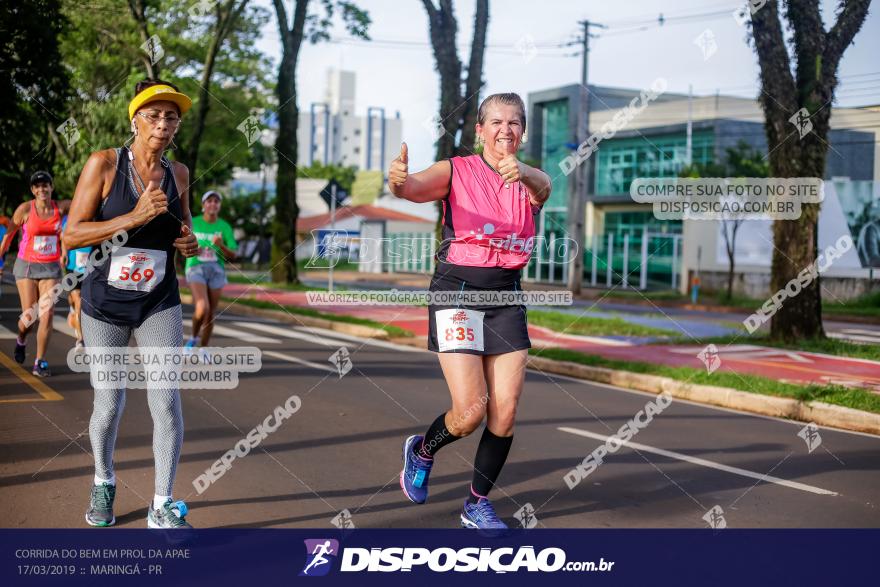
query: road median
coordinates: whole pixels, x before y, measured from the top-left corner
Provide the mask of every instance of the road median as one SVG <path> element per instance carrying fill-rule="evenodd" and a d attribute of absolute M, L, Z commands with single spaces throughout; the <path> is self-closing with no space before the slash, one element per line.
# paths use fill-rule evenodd
<path fill-rule="evenodd" d="M 806 422 L 813 422 L 819 425 L 880 435 L 880 414 L 814 401 L 805 402 L 798 399 L 763 395 L 729 388 L 681 382 L 668 377 L 583 365 L 572 362 L 529 356 L 529 367 L 543 372 L 573 377 L 651 393 L 667 393 L 676 398 L 748 412 Z"/>

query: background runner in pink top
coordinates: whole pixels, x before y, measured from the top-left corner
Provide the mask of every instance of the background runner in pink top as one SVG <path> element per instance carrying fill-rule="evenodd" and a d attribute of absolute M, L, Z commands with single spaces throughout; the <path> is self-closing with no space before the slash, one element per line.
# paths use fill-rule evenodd
<path fill-rule="evenodd" d="M 466 266 L 518 269 L 527 264 L 534 247 L 535 228 L 534 215 L 539 212 L 539 208 L 531 204 L 528 191 L 521 181 L 508 183 L 479 155 L 451 158 L 452 174 L 449 195 L 444 201 L 443 241 L 439 253 L 439 261 Z"/>
<path fill-rule="evenodd" d="M 26 222 L 23 227 L 19 246 L 18 257 L 30 263 L 48 263 L 60 261 L 61 253 L 60 233 L 61 225 L 61 216 L 57 204 L 52 201 L 53 215 L 48 219 L 41 218 L 36 210 L 35 201 L 30 203 L 30 211 Z"/>

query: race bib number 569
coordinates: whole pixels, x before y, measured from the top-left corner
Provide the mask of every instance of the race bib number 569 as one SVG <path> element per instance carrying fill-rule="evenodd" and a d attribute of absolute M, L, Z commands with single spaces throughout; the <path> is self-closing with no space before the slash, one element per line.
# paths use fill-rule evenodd
<path fill-rule="evenodd" d="M 135 249 L 121 246 L 112 253 L 108 279 L 108 284 L 118 289 L 143 292 L 152 291 L 158 283 L 162 281 L 165 273 L 166 251 L 147 249 Z"/>
<path fill-rule="evenodd" d="M 457 350 L 461 349 L 483 351 L 484 347 L 483 324 L 484 312 L 465 309 L 448 309 L 435 311 L 436 333 L 439 351 Z"/>

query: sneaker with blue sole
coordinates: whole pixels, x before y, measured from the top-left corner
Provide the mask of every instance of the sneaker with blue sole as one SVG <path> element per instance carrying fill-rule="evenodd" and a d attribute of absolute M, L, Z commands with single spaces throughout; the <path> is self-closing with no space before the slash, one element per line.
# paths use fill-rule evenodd
<path fill-rule="evenodd" d="M 491 502 L 486 497 L 481 497 L 476 503 L 472 503 L 468 500 L 465 500 L 461 516 L 461 527 L 471 529 L 476 529 L 482 534 L 489 536 L 497 536 L 505 534 L 509 527 L 502 521 L 498 517 Z"/>
<path fill-rule="evenodd" d="M 420 435 L 414 435 L 407 438 L 403 447 L 403 469 L 400 474 L 400 486 L 407 498 L 414 503 L 421 504 L 426 502 L 428 495 L 428 482 L 433 463 L 433 459 L 424 459 L 416 454 L 414 448 L 421 445 L 424 438 Z"/>
<path fill-rule="evenodd" d="M 154 509 L 151 504 L 148 512 L 147 521 L 148 528 L 153 529 L 190 529 L 193 527 L 184 519 L 188 512 L 186 504 L 182 501 L 173 501 L 169 498 L 160 509 Z"/>
<path fill-rule="evenodd" d="M 113 505 L 115 498 L 116 486 L 108 483 L 104 483 L 101 485 L 93 486 L 91 492 L 89 508 L 86 513 L 85 518 L 89 525 L 99 527 L 106 527 L 115 524 L 115 517 L 113 511 Z"/>
<path fill-rule="evenodd" d="M 51 376 L 51 372 L 48 365 L 47 361 L 42 359 L 38 359 L 34 364 L 32 374 L 39 377 L 47 377 Z"/>

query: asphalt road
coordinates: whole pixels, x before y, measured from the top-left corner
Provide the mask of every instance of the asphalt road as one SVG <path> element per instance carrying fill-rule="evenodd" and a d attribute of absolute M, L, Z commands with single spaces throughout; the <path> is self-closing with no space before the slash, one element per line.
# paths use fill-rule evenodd
<path fill-rule="evenodd" d="M 421 432 L 450 402 L 436 357 L 427 352 L 239 316 L 227 311 L 218 320 L 217 346 L 256 346 L 263 352 L 260 372 L 242 375 L 238 389 L 183 391 L 185 438 L 174 494 L 190 506 L 189 520 L 197 527 L 331 527 L 341 511 L 354 527 L 455 527 L 468 484 L 479 432 L 440 451 L 432 474 L 430 500 L 420 507 L 405 500 L 398 485 L 402 442 L 407 435 Z M 804 424 L 745 414 L 676 400 L 622 447 L 572 490 L 562 477 L 655 398 L 650 395 L 529 370 L 510 457 L 493 494 L 499 515 L 516 525 L 515 513 L 527 504 L 543 527 L 707 527 L 704 516 L 717 505 L 728 527 L 880 527 L 880 441 L 878 437 L 819 428 L 820 442 L 811 453 L 799 434 Z M 0 508 L 4 527 L 82 527 L 94 468 L 87 429 L 93 395 L 86 375 L 72 372 L 66 366 L 67 351 L 74 343 L 60 320 L 47 358 L 55 375 L 39 381 L 11 360 L 17 295 L 5 284 L 0 304 Z M 130 390 L 117 444 L 117 525 L 124 527 L 145 527 L 146 505 L 153 492 L 152 427 L 144 391 Z M 301 408 L 245 457 L 236 458 L 227 472 L 199 496 L 192 482 L 294 393 L 302 400 Z M 353 368 L 341 378 L 329 357 L 346 346 Z M 27 365 L 33 361 L 34 343 L 31 339 Z"/>

